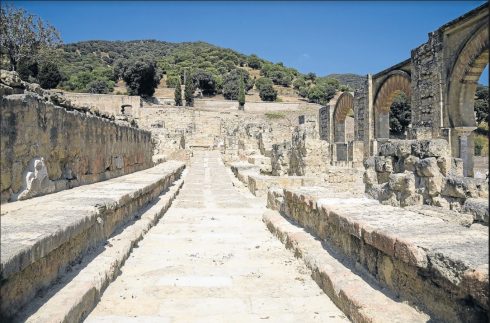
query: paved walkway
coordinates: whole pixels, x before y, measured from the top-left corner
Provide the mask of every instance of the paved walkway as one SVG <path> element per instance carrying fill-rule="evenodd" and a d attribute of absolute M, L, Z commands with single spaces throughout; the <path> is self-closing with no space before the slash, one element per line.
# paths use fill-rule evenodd
<path fill-rule="evenodd" d="M 172 206 L 161 220 L 143 239 L 122 268 L 122 273 L 107 289 L 98 305 L 90 314 L 85 322 L 342 322 L 346 321 L 345 316 L 321 290 L 311 278 L 305 266 L 273 236 L 269 232 L 261 219 L 264 211 L 264 202 L 232 186 L 231 174 L 222 163 L 218 152 L 195 152 L 183 188 Z"/>

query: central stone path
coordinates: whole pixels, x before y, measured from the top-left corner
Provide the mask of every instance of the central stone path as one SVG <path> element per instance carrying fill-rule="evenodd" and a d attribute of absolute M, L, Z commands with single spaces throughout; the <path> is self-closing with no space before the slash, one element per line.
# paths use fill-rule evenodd
<path fill-rule="evenodd" d="M 156 226 L 151 229 L 123 266 L 119 277 L 108 287 L 98 305 L 89 315 L 86 322 L 324 322 L 348 321 L 343 314 L 321 290 L 311 278 L 308 269 L 298 260 L 274 237 L 270 234 L 262 220 L 262 215 L 265 209 L 264 202 L 233 187 L 231 174 L 223 164 L 219 152 L 195 152 L 190 164 L 183 188 L 172 206 Z"/>

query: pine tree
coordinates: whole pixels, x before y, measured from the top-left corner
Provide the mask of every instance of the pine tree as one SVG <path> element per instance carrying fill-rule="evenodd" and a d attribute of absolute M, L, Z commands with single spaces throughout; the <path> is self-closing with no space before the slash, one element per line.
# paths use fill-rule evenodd
<path fill-rule="evenodd" d="M 178 83 L 177 85 L 176 85 L 174 94 L 175 98 L 175 105 L 178 106 L 182 106 L 182 94 L 180 80 L 179 78 Z"/>
<path fill-rule="evenodd" d="M 187 77 L 185 81 L 185 88 L 184 95 L 186 103 L 186 106 L 188 106 L 192 107 L 193 105 L 194 98 L 193 97 L 194 89 L 195 91 L 193 82 L 192 77 L 188 76 Z"/>
<path fill-rule="evenodd" d="M 245 100 L 245 95 L 244 84 L 243 79 L 241 79 L 239 89 L 239 93 L 238 97 L 239 107 L 240 110 L 244 110 Z"/>

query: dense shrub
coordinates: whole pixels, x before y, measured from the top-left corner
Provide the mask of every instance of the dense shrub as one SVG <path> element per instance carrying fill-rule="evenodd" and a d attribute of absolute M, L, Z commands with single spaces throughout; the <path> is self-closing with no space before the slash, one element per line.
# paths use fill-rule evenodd
<path fill-rule="evenodd" d="M 223 80 L 223 95 L 225 99 L 232 100 L 237 100 L 239 92 L 240 82 L 244 83 L 245 93 L 253 87 L 253 81 L 250 77 L 247 71 L 240 69 L 235 69 L 230 72 L 226 74 Z"/>
<path fill-rule="evenodd" d="M 268 78 L 261 78 L 256 82 L 256 86 L 259 91 L 259 95 L 262 101 L 275 101 L 277 98 L 277 91 L 274 89 L 272 80 Z"/>
<path fill-rule="evenodd" d="M 114 82 L 112 81 L 108 81 L 99 79 L 94 81 L 90 82 L 87 87 L 87 92 L 97 94 L 107 94 L 113 91 L 114 87 Z"/>
<path fill-rule="evenodd" d="M 203 95 L 209 95 L 207 96 L 215 95 L 217 91 L 215 78 L 213 74 L 207 71 L 201 69 L 197 69 L 192 75 L 192 79 L 194 83 L 194 86 L 198 88 L 202 91 Z"/>
<path fill-rule="evenodd" d="M 394 97 L 393 102 L 391 106 L 389 115 L 390 131 L 390 135 L 394 137 L 403 138 L 406 131 L 411 122 L 411 113 L 410 100 L 404 92 L 397 91 Z"/>
<path fill-rule="evenodd" d="M 262 65 L 262 63 L 261 61 L 256 55 L 252 54 L 252 55 L 248 57 L 247 61 L 247 65 L 251 68 L 256 69 L 260 69 Z"/>
<path fill-rule="evenodd" d="M 474 108 L 476 116 L 476 120 L 479 125 L 482 122 L 489 122 L 489 116 L 488 118 L 489 110 L 489 102 L 488 104 L 489 97 L 489 93 L 488 86 L 479 85 L 477 88 L 475 95 L 475 101 Z"/>
<path fill-rule="evenodd" d="M 123 79 L 126 83 L 129 95 L 151 96 L 154 94 L 155 90 L 159 83 L 160 77 L 157 72 L 156 64 L 154 62 L 144 61 L 133 61 L 128 63 L 123 73 Z"/>
<path fill-rule="evenodd" d="M 62 79 L 62 76 L 58 68 L 57 64 L 48 61 L 42 64 L 38 74 L 38 78 L 40 86 L 45 89 L 50 89 L 55 88 L 59 84 Z"/>

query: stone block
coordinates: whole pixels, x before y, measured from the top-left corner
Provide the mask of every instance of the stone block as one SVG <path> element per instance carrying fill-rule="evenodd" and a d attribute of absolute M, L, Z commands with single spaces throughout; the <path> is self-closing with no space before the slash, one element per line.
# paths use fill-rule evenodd
<path fill-rule="evenodd" d="M 399 198 L 398 198 L 400 207 L 403 207 L 415 205 L 422 205 L 424 201 L 423 202 L 423 197 L 421 194 L 415 193 L 405 192 L 403 192 L 399 194 Z"/>
<path fill-rule="evenodd" d="M 461 158 L 457 158 L 445 156 L 437 158 L 437 163 L 442 174 L 442 175 L 447 176 L 464 176 L 463 173 L 463 161 Z"/>
<path fill-rule="evenodd" d="M 443 139 L 434 139 L 430 140 L 419 140 L 412 142 L 412 154 L 420 158 L 449 156 L 450 152 L 449 145 L 447 141 Z"/>
<path fill-rule="evenodd" d="M 404 170 L 406 171 L 415 172 L 416 170 L 415 166 L 419 159 L 418 157 L 412 155 L 408 155 L 404 160 Z"/>
<path fill-rule="evenodd" d="M 391 190 L 400 192 L 409 193 L 414 193 L 415 191 L 415 177 L 413 173 L 409 172 L 405 172 L 403 173 L 398 173 L 390 174 L 389 179 L 389 186 Z"/>
<path fill-rule="evenodd" d="M 475 222 L 480 222 L 485 223 L 487 226 L 489 222 L 489 204 L 487 199 L 473 198 L 467 198 L 463 206 L 463 212 L 467 213 L 472 214 Z"/>
<path fill-rule="evenodd" d="M 439 176 L 440 174 L 439 168 L 437 163 L 437 159 L 433 157 L 429 157 L 429 158 L 420 159 L 415 165 L 417 173 L 418 176 L 425 177 L 430 177 Z"/>
<path fill-rule="evenodd" d="M 385 172 L 389 173 L 393 171 L 393 167 L 392 158 L 384 156 L 376 156 L 374 157 L 375 163 L 375 168 L 376 172 Z"/>
<path fill-rule="evenodd" d="M 488 197 L 488 183 L 483 179 L 477 179 L 468 177 L 464 177 L 448 176 L 445 181 L 443 185 L 442 195 L 457 198 L 479 198 L 477 197 L 484 198 Z"/>
<path fill-rule="evenodd" d="M 440 176 L 435 176 L 431 177 L 423 177 L 421 180 L 422 184 L 425 189 L 425 192 L 427 195 L 432 197 L 437 196 L 441 193 L 443 186 L 444 181 L 444 177 Z"/>

